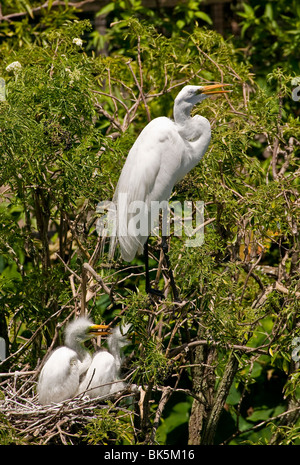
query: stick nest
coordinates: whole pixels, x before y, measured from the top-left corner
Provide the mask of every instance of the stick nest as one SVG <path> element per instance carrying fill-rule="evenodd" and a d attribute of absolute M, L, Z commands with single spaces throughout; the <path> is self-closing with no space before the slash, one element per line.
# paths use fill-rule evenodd
<path fill-rule="evenodd" d="M 128 399 L 136 394 L 136 389 L 129 386 L 121 392 L 109 396 L 90 399 L 86 394 L 61 402 L 45 406 L 39 405 L 36 393 L 36 382 L 34 374 L 24 377 L 23 372 L 15 372 L 12 376 L 0 384 L 0 443 L 19 444 L 36 444 L 40 445 L 49 444 L 77 444 L 88 442 L 86 427 L 91 421 L 97 420 L 100 409 L 110 409 L 111 416 L 117 410 L 133 416 L 133 412 L 128 405 Z M 115 441 L 112 436 L 111 441 Z M 125 403 L 125 407 L 121 406 Z"/>

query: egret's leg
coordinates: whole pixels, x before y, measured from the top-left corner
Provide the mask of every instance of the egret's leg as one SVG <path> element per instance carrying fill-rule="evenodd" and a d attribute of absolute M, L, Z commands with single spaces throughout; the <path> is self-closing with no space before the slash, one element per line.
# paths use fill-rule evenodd
<path fill-rule="evenodd" d="M 171 267 L 170 261 L 168 255 L 168 247 L 167 238 L 166 236 L 162 236 L 162 248 L 166 262 L 169 273 L 170 281 L 173 293 L 174 301 L 178 301 L 180 300 L 179 297 L 174 278 L 173 273 Z"/>
<path fill-rule="evenodd" d="M 148 247 L 148 239 L 147 239 L 144 245 L 144 255 L 145 269 L 146 287 L 146 292 L 149 293 L 150 285 L 149 267 Z"/>
<path fill-rule="evenodd" d="M 158 296 L 163 297 L 163 293 L 160 291 L 151 287 L 150 283 L 149 264 L 148 242 L 148 238 L 144 245 L 144 258 L 145 264 L 146 284 L 146 292 L 149 294 L 157 295 Z"/>

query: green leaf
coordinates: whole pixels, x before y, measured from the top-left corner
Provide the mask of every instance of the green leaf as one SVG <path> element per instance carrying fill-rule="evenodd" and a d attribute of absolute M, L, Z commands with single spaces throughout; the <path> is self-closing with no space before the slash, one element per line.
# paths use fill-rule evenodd
<path fill-rule="evenodd" d="M 241 395 L 237 388 L 236 387 L 233 383 L 230 389 L 229 394 L 226 400 L 226 403 L 230 405 L 237 405 L 240 400 Z"/>
<path fill-rule="evenodd" d="M 255 422 L 258 421 L 266 420 L 272 416 L 273 410 L 274 409 L 261 408 L 263 409 L 258 409 L 253 412 L 247 419 L 249 421 Z"/>
<path fill-rule="evenodd" d="M 214 24 L 213 23 L 210 17 L 210 16 L 203 12 L 196 12 L 195 15 L 196 17 L 201 19 L 210 25 Z"/>
<path fill-rule="evenodd" d="M 34 17 L 33 14 L 31 7 L 27 2 L 24 2 L 24 6 L 26 10 L 32 19 Z"/>
<path fill-rule="evenodd" d="M 273 18 L 273 8 L 271 3 L 267 3 L 267 4 L 265 8 L 264 16 L 271 20 L 272 22 Z"/>
<path fill-rule="evenodd" d="M 112 3 L 109 3 L 102 8 L 100 9 L 96 15 L 97 16 L 105 15 L 110 13 L 111 12 L 115 10 L 115 6 L 116 6 L 114 2 L 110 2 Z"/>
<path fill-rule="evenodd" d="M 248 23 L 245 22 L 241 30 L 241 36 L 243 39 L 247 30 L 251 25 L 252 24 Z"/>
<path fill-rule="evenodd" d="M 181 20 L 178 20 L 176 23 L 176 24 L 179 29 L 183 29 L 183 28 L 185 25 L 185 21 Z"/>
<path fill-rule="evenodd" d="M 188 423 L 189 416 L 191 407 L 191 401 L 186 402 L 180 402 L 175 405 L 171 411 L 168 417 L 162 420 L 160 425 L 157 430 L 157 438 L 161 441 L 166 441 L 168 434 L 172 432 L 176 428 L 187 423 Z"/>
<path fill-rule="evenodd" d="M 243 3 L 243 6 L 245 10 L 245 13 L 249 16 L 247 17 L 252 17 L 256 16 L 254 14 L 254 10 L 251 6 L 246 3 Z"/>

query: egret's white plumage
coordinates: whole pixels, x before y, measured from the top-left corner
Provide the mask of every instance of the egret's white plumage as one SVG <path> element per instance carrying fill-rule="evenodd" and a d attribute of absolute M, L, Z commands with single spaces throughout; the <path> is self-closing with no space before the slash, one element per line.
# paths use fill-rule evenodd
<path fill-rule="evenodd" d="M 117 372 L 114 358 L 108 351 L 102 350 L 95 354 L 89 367 L 82 381 L 79 386 L 78 394 L 86 393 L 90 398 L 94 398 L 100 396 L 105 396 L 110 394 L 111 389 L 113 381 L 117 379 Z"/>
<path fill-rule="evenodd" d="M 116 230 L 122 258 L 127 261 L 132 261 L 136 254 L 142 253 L 144 245 L 151 231 L 151 224 L 149 220 L 152 201 L 162 202 L 168 200 L 175 184 L 179 182 L 203 157 L 208 147 L 211 137 L 210 123 L 207 119 L 199 115 L 191 116 L 192 108 L 211 94 L 218 93 L 225 93 L 225 90 L 213 90 L 224 85 L 216 84 L 209 86 L 185 86 L 176 97 L 174 104 L 174 121 L 166 117 L 159 117 L 151 121 L 143 130 L 132 147 L 122 170 L 113 199 L 117 207 L 117 219 Z M 138 231 L 133 219 L 137 213 L 135 201 L 144 202 L 139 205 L 141 209 L 138 215 L 140 219 L 138 227 L 140 227 L 142 222 L 145 227 Z M 113 255 L 116 243 L 116 238 L 112 237 L 110 249 Z"/>
<path fill-rule="evenodd" d="M 79 387 L 78 393 L 86 393 L 90 398 L 101 397 L 121 390 L 126 386 L 123 382 L 119 380 L 120 370 L 122 359 L 121 354 L 121 350 L 128 342 L 126 335 L 131 325 L 126 325 L 121 328 L 117 327 L 113 329 L 107 340 L 109 351 L 101 350 L 95 354 L 86 374 Z"/>
<path fill-rule="evenodd" d="M 79 318 L 67 326 L 65 333 L 65 346 L 59 348 L 53 351 L 43 367 L 39 377 L 37 389 L 39 401 L 43 406 L 52 402 L 59 402 L 71 398 L 77 394 L 81 377 L 88 369 L 92 361 L 92 358 L 88 351 L 84 348 L 83 343 L 95 335 L 102 334 L 108 334 L 102 331 L 108 328 L 106 325 L 94 325 L 88 318 Z"/>

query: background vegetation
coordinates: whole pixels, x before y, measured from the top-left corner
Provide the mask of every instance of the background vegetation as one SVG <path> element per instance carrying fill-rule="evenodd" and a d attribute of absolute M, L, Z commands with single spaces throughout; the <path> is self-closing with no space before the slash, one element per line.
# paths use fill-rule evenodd
<path fill-rule="evenodd" d="M 0 364 L 2 373 L 29 372 L 34 384 L 46 353 L 61 342 L 61 327 L 76 314 L 90 313 L 95 322 L 119 323 L 123 318 L 132 323 L 135 334 L 126 352 L 124 376 L 142 387 L 140 398 L 112 399 L 96 411 L 93 419 L 72 437 L 53 434 L 52 442 L 79 441 L 97 444 L 299 444 L 299 366 L 297 346 L 292 346 L 299 336 L 299 102 L 292 100 L 293 80 L 299 73 L 300 9 L 295 0 L 231 2 L 231 19 L 239 27 L 221 37 L 200 1 L 179 2 L 174 9 L 152 10 L 139 1 L 109 1 L 98 13 L 106 16 L 107 30 L 101 34 L 80 10 L 87 2 L 49 1 L 6 1 L 0 9 L 0 75 L 5 81 L 5 94 L 0 103 L 0 196 L 0 336 L 7 342 L 7 358 Z M 109 264 L 105 245 L 96 232 L 97 203 L 111 198 L 131 144 L 148 121 L 162 115 L 171 117 L 174 98 L 184 84 L 222 82 L 233 84 L 231 95 L 216 100 L 208 99 L 194 110 L 209 118 L 212 126 L 212 141 L 203 161 L 176 187 L 172 199 L 205 201 L 205 243 L 199 248 L 186 248 L 184 238 L 170 238 L 170 256 L 181 301 L 174 302 L 157 240 L 151 242 L 153 279 L 165 292 L 165 300 L 153 301 L 146 295 L 143 262 L 139 257 L 129 265 L 118 259 Z M 0 438 L 3 443 L 33 443 L 39 440 L 15 427 L 5 416 L 0 415 Z M 10 376 L 2 380 L 3 397 Z M 17 381 L 21 385 L 25 380 L 20 376 Z M 20 67 L 8 66 L 19 61 Z"/>

